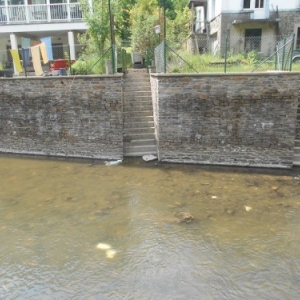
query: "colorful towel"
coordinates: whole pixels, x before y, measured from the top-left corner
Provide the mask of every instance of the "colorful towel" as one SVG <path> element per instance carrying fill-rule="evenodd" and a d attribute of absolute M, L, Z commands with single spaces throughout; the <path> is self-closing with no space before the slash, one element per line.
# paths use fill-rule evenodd
<path fill-rule="evenodd" d="M 15 68 L 17 72 L 23 72 L 23 68 L 22 68 L 20 59 L 18 50 L 16 49 L 12 50 L 10 50 L 13 60 Z"/>
<path fill-rule="evenodd" d="M 27 49 L 22 48 L 21 53 L 22 58 L 23 62 L 23 67 L 31 66 L 30 65 L 30 50 L 29 48 Z"/>
<path fill-rule="evenodd" d="M 49 61 L 47 54 L 46 48 L 46 44 L 44 42 L 40 44 L 40 49 L 42 56 L 44 65 L 45 63 L 46 65 Z"/>
<path fill-rule="evenodd" d="M 42 70 L 40 54 L 40 45 L 31 47 L 31 53 L 32 57 L 33 67 L 35 71 L 35 75 L 38 76 L 40 76 L 44 74 L 43 70 Z"/>
<path fill-rule="evenodd" d="M 52 45 L 51 37 L 44 37 L 46 38 L 41 38 L 40 40 L 43 44 L 43 41 L 46 45 L 46 49 L 48 58 L 51 62 L 53 60 L 53 56 Z"/>
<path fill-rule="evenodd" d="M 21 48 L 28 49 L 30 48 L 30 40 L 31 39 L 22 37 L 21 39 L 22 43 L 21 45 L 23 47 Z"/>

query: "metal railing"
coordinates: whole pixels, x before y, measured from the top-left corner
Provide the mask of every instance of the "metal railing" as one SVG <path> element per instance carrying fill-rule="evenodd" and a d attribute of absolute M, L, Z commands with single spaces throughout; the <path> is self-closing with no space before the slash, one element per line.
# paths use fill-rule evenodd
<path fill-rule="evenodd" d="M 62 3 L 60 4 L 43 4 L 21 5 L 14 5 L 0 6 L 0 24 L 17 24 L 32 23 L 43 22 L 72 21 L 79 21 L 83 19 L 82 12 L 80 7 L 80 3 L 70 3 L 68 4 Z"/>

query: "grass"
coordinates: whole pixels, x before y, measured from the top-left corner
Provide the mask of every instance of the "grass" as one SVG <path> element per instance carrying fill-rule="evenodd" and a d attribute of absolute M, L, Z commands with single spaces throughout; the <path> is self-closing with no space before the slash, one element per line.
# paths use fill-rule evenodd
<path fill-rule="evenodd" d="M 196 73 L 196 71 L 199 73 L 208 73 L 225 72 L 225 59 L 219 56 L 215 56 L 209 53 L 198 55 L 200 54 L 194 55 L 186 51 L 181 51 L 177 52 L 177 56 L 174 52 L 169 51 L 167 54 L 167 71 L 170 73 Z M 264 60 L 260 58 L 257 52 L 251 51 L 245 57 L 243 54 L 231 55 L 227 57 L 226 69 L 226 73 L 243 72 L 249 73 L 253 71 L 256 72 L 264 72 L 268 71 L 275 70 L 275 60 L 266 62 L 261 65 L 258 64 Z M 300 64 L 293 64 L 292 71 L 300 71 Z M 255 69 L 258 65 L 260 66 L 256 69 Z"/>

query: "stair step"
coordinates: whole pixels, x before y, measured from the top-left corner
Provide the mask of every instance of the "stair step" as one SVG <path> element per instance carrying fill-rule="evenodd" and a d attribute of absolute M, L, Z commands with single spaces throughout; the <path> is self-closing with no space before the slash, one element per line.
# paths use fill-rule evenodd
<path fill-rule="evenodd" d="M 141 127 L 143 128 L 124 128 L 124 131 L 125 135 L 140 134 L 150 134 L 152 133 L 153 135 L 155 130 L 154 127 L 143 127 L 145 128 Z"/>
<path fill-rule="evenodd" d="M 125 97 L 124 100 L 124 105 L 127 104 L 133 106 L 131 105 L 142 104 L 148 104 L 152 105 L 152 98 L 148 96 L 138 96 L 130 95 L 132 96 Z"/>
<path fill-rule="evenodd" d="M 154 132 L 152 133 L 130 133 L 132 134 L 126 133 L 124 135 L 124 142 L 129 142 L 133 140 L 151 139 L 155 139 L 155 135 Z"/>
<path fill-rule="evenodd" d="M 124 103 L 123 110 L 124 111 L 139 111 L 152 110 L 153 106 L 152 107 L 152 103 L 144 102 L 139 102 L 135 103 Z"/>
<path fill-rule="evenodd" d="M 125 85 L 124 89 L 124 93 L 128 92 L 132 93 L 133 92 L 140 92 L 145 91 L 151 92 L 151 87 L 148 81 L 143 84 L 136 85 L 136 82 L 135 84 L 131 84 L 131 82 L 126 82 Z"/>
<path fill-rule="evenodd" d="M 150 83 L 150 77 L 147 73 L 145 74 L 141 73 L 143 74 L 132 74 L 128 75 L 124 78 L 125 82 L 125 84 L 128 82 L 132 82 L 137 83 L 137 82 L 139 83 L 146 82 Z"/>
<path fill-rule="evenodd" d="M 299 154 L 300 157 L 300 147 L 294 147 L 294 152 L 295 154 Z"/>
<path fill-rule="evenodd" d="M 124 91 L 124 94 L 123 94 L 125 98 L 128 97 L 135 96 L 133 97 L 149 98 L 151 99 L 152 97 L 151 90 L 147 91 L 143 91 L 144 90 L 140 91 Z"/>
<path fill-rule="evenodd" d="M 135 117 L 140 116 L 140 117 L 145 116 L 153 116 L 153 110 L 147 109 L 143 109 L 145 110 L 139 110 L 138 113 L 137 113 L 133 111 L 124 111 L 123 113 L 125 118 L 131 117 Z"/>
<path fill-rule="evenodd" d="M 155 153 L 150 152 L 152 153 L 146 152 L 139 152 L 135 153 L 137 152 L 131 153 L 126 153 L 125 151 L 124 156 L 127 157 L 141 157 L 145 155 L 149 155 L 151 154 L 155 156 L 157 155 L 156 151 Z"/>
<path fill-rule="evenodd" d="M 131 107 L 127 106 L 123 108 L 123 111 L 128 113 L 131 112 L 136 114 L 134 115 L 140 115 L 141 110 L 142 112 L 145 111 L 149 111 L 151 109 L 150 106 L 146 106 L 142 105 L 144 106 L 139 106 L 135 107 L 137 106 Z M 153 111 L 152 112 L 151 110 L 150 115 L 153 115 Z"/>
<path fill-rule="evenodd" d="M 156 140 L 154 139 L 139 139 L 135 140 L 131 140 L 130 142 L 124 142 L 124 144 L 127 148 L 128 145 L 129 147 L 132 146 L 136 146 L 149 145 L 156 146 Z"/>
<path fill-rule="evenodd" d="M 135 116 L 137 115 L 130 116 L 126 115 L 125 117 L 124 115 L 124 123 L 133 122 L 133 123 L 138 122 L 153 122 L 154 120 L 153 115 L 147 116 Z"/>
<path fill-rule="evenodd" d="M 124 122 L 124 129 L 137 128 L 154 128 L 154 121 L 146 121 L 142 122 Z"/>
<path fill-rule="evenodd" d="M 158 150 L 156 150 L 156 145 L 141 145 L 137 146 L 126 146 L 124 147 L 125 153 L 129 153 L 138 152 L 138 153 L 143 152 L 154 153 Z"/>

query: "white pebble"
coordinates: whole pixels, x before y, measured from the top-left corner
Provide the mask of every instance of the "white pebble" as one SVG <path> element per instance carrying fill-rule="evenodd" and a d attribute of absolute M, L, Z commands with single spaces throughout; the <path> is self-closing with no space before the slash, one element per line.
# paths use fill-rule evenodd
<path fill-rule="evenodd" d="M 252 210 L 252 207 L 248 206 L 245 206 L 245 210 L 249 212 L 250 211 Z"/>
<path fill-rule="evenodd" d="M 116 254 L 118 252 L 112 249 L 109 250 L 107 250 L 106 253 L 106 257 L 111 259 L 114 258 L 114 257 Z"/>
<path fill-rule="evenodd" d="M 99 243 L 97 246 L 97 248 L 103 250 L 107 250 L 111 248 L 112 247 L 108 244 L 103 243 Z"/>
<path fill-rule="evenodd" d="M 212 199 L 217 199 L 217 196 L 211 196 Z"/>

